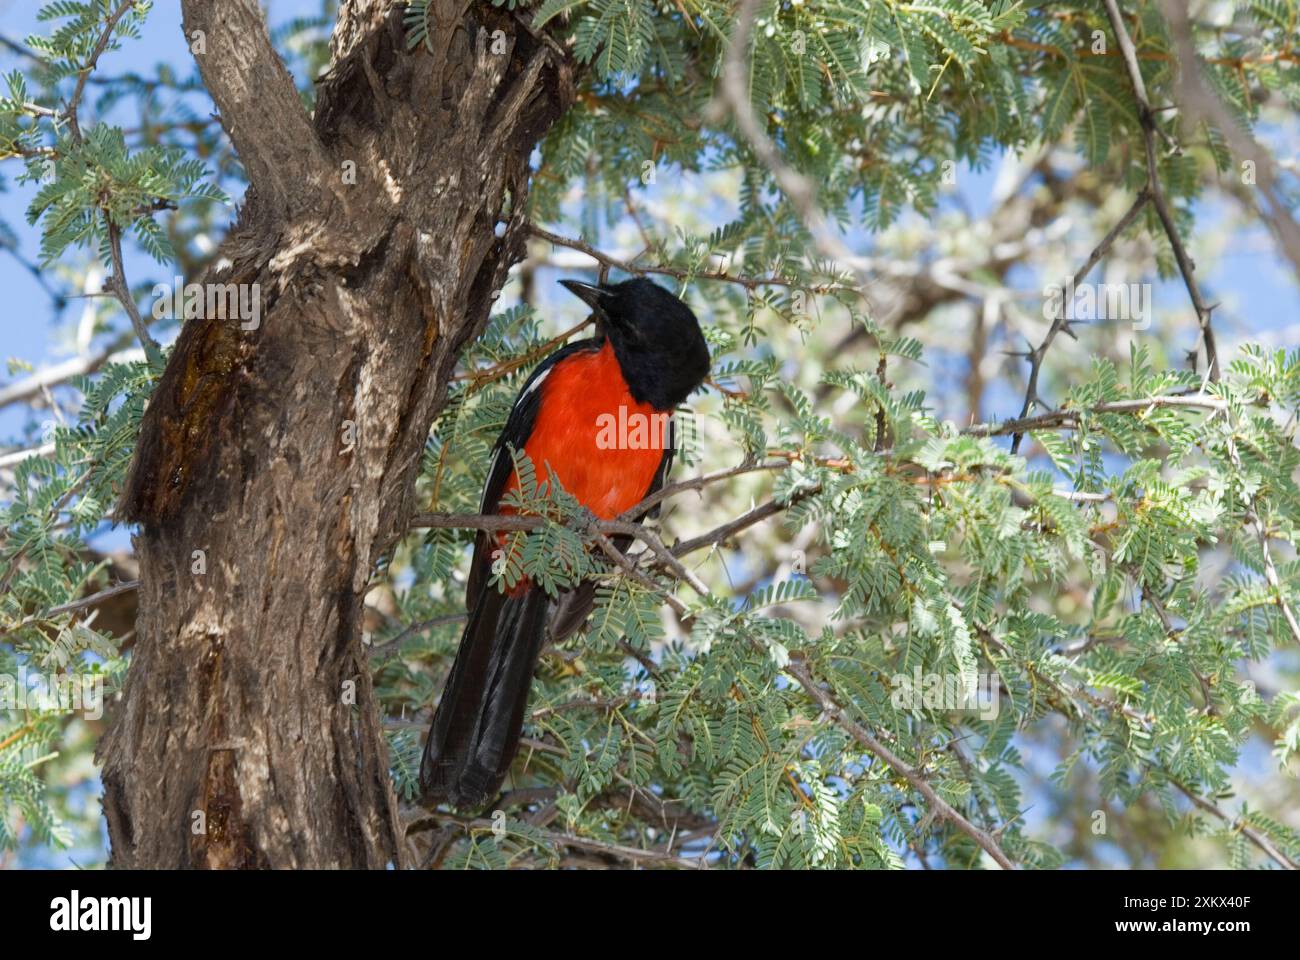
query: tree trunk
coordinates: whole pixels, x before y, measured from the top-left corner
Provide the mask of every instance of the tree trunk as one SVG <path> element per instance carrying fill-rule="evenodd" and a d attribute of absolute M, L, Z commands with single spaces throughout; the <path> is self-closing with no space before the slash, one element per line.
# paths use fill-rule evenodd
<path fill-rule="evenodd" d="M 420 455 L 461 347 L 480 331 L 510 266 L 521 257 L 529 153 L 574 96 L 564 51 L 515 16 L 479 0 L 435 0 L 429 47 L 407 52 L 400 5 L 388 0 L 345 0 L 332 41 L 334 65 L 319 85 L 316 115 L 308 116 L 269 41 L 257 0 L 185 0 L 185 33 L 251 182 L 243 209 L 207 282 L 259 285 L 260 326 L 200 313 L 186 322 L 147 412 L 120 515 L 140 526 L 135 540 L 142 580 L 136 644 L 121 706 L 100 748 L 113 865 L 119 867 L 382 867 L 403 862 L 403 840 L 360 633 L 363 599 L 376 562 L 406 528 Z"/>

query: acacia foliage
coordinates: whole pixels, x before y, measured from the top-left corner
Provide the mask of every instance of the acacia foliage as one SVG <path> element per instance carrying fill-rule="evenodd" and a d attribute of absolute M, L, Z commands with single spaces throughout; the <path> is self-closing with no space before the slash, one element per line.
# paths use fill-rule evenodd
<path fill-rule="evenodd" d="M 672 864 L 895 867 L 915 859 L 967 867 L 990 862 L 966 830 L 937 812 L 918 779 L 1021 866 L 1056 866 L 1063 854 L 1023 822 L 1025 737 L 1061 739 L 1060 783 L 1084 767 L 1121 809 L 1153 796 L 1173 823 L 1193 832 L 1218 830 L 1236 865 L 1300 858 L 1298 834 L 1263 811 L 1230 804 L 1225 822 L 1189 816 L 1188 796 L 1217 808 L 1247 737 L 1267 729 L 1283 769 L 1300 749 L 1300 713 L 1293 693 L 1257 694 L 1243 669 L 1299 642 L 1285 616 L 1300 601 L 1295 426 L 1300 404 L 1300 353 L 1245 347 L 1214 384 L 1137 346 L 1124 365 L 1101 359 L 1061 396 L 1020 457 L 996 423 L 972 428 L 938 418 L 924 391 L 894 384 L 926 377 L 921 343 L 877 322 L 842 265 L 821 260 L 803 221 L 748 144 L 710 105 L 732 31 L 735 4 L 721 0 L 497 0 L 570 48 L 583 69 L 579 100 L 542 145 L 529 198 L 532 220 L 595 239 L 647 173 L 732 171 L 739 181 L 734 217 L 703 232 L 655 223 L 634 266 L 660 269 L 706 320 L 717 389 L 679 415 L 679 434 L 700 438 L 679 457 L 677 478 L 741 463 L 757 468 L 717 484 L 773 505 L 769 545 L 735 584 L 717 558 L 742 556 L 731 537 L 683 556 L 709 587 L 700 594 L 645 552 L 633 577 L 595 549 L 588 521 L 555 486 L 524 482 L 519 497 L 550 521 L 538 532 L 515 532 L 502 583 L 528 576 L 554 590 L 597 577 L 597 608 L 586 629 L 543 658 L 515 776 L 498 818 L 435 816 L 439 864 L 489 866 L 565 863 L 576 835 L 602 856 Z M 880 232 L 909 210 L 933 213 L 952 164 L 984 167 L 1003 151 L 1072 151 L 1105 191 L 1137 191 L 1147 180 L 1138 111 L 1110 27 L 1097 3 L 927 2 L 764 2 L 747 57 L 750 100 L 787 163 L 818 183 L 817 201 L 837 225 Z M 99 120 L 74 137 L 59 114 L 102 38 L 128 43 L 147 4 L 116 20 L 113 0 L 59 1 L 44 8 L 54 32 L 27 42 L 40 63 L 10 76 L 0 107 L 0 153 L 39 185 L 28 209 L 48 265 L 85 246 L 111 267 L 110 224 L 160 260 L 186 264 L 237 168 L 203 169 L 222 139 L 193 118 L 194 79 L 120 75 L 102 91 Z M 0 510 L 0 669 L 102 671 L 114 685 L 125 663 L 113 639 L 64 606 L 104 583 L 103 564 L 86 561 L 85 535 L 104 528 L 158 366 L 113 364 L 82 385 L 75 423 L 48 427 L 50 450 L 16 467 Z M 390 729 L 395 789 L 413 803 L 419 739 L 457 643 L 470 530 L 436 529 L 409 535 L 375 575 L 374 676 Z M 501 310 L 471 348 L 426 447 L 418 491 L 431 512 L 474 513 L 490 449 L 524 376 L 550 344 L 538 316 L 524 303 Z M 1294 7 L 1281 0 L 1235 3 L 1228 26 L 1197 33 L 1209 79 L 1242 124 L 1258 118 L 1260 87 L 1277 103 L 1298 106 Z M 25 824 L 41 842 L 69 842 L 40 771 L 71 736 L 68 713 L 12 713 L 0 731 L 0 846 L 18 844 Z M 1194 200 L 1232 161 L 1219 131 L 1203 127 L 1156 164 L 1181 232 L 1191 231 Z M 1000 695 L 995 717 L 897 699 L 902 677 L 984 675 Z M 771 330 L 790 324 L 813 342 L 857 325 L 871 349 L 831 360 L 814 385 L 800 384 Z M 1123 5 L 1148 90 L 1168 100 L 1175 80 L 1170 37 L 1154 3 Z M 298 64 L 320 65 L 330 4 L 277 33 Z M 146 143 L 102 115 L 122 100 L 169 121 Z M 1131 231 L 1151 236 L 1158 272 L 1173 275 L 1173 252 L 1150 206 Z M 684 539 L 713 525 L 671 506 L 662 526 Z M 406 12 L 413 57 L 429 30 L 429 5 L 413 1 Z M 1189 137 L 1171 111 L 1156 121 L 1171 141 Z M 895 764 L 863 745 L 861 729 L 888 747 Z"/>

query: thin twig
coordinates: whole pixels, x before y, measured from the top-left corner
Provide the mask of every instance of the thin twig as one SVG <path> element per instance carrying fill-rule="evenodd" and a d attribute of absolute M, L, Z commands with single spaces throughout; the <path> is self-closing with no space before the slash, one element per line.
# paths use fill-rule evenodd
<path fill-rule="evenodd" d="M 593 535 L 595 541 L 610 560 L 614 562 L 627 576 L 643 587 L 660 596 L 679 616 L 684 618 L 689 616 L 689 611 L 684 604 L 669 592 L 658 585 L 635 566 L 630 559 L 624 554 L 602 533 L 594 530 Z"/>
<path fill-rule="evenodd" d="M 1198 808 L 1213 815 L 1241 834 L 1283 868 L 1289 870 L 1300 869 L 1296 861 L 1277 849 L 1268 837 L 1246 824 L 1239 818 L 1232 816 L 1211 801 L 1201 796 L 1176 778 L 1169 777 L 1169 782 L 1182 793 Z"/>
<path fill-rule="evenodd" d="M 62 614 L 71 613 L 94 606 L 110 598 L 135 591 L 140 587 L 140 580 L 136 579 L 120 583 L 80 599 L 56 606 L 42 612 L 30 615 L 0 632 L 0 636 L 8 636 L 25 627 L 51 619 Z"/>
<path fill-rule="evenodd" d="M 853 253 L 833 229 L 817 203 L 815 188 L 811 180 L 785 163 L 777 147 L 765 132 L 756 115 L 749 97 L 750 75 L 747 62 L 750 37 L 759 7 L 759 0 L 740 0 L 718 87 L 718 99 L 710 111 L 717 120 L 726 112 L 730 112 L 743 138 L 770 173 L 809 233 L 818 252 L 830 260 L 839 262 L 852 271 L 860 294 L 864 299 L 873 280 L 857 263 Z"/>
<path fill-rule="evenodd" d="M 470 381 L 472 390 L 476 390 L 485 384 L 505 377 L 532 361 L 548 354 L 556 347 L 568 340 L 571 336 L 580 331 L 590 324 L 591 320 L 587 318 L 545 342 L 521 355 L 488 367 L 455 375 L 452 379 L 456 381 Z"/>
<path fill-rule="evenodd" d="M 109 18 L 86 63 L 78 72 L 78 80 L 65 112 L 73 138 L 78 144 L 83 140 L 78 121 L 77 112 L 89 77 L 96 67 L 100 57 L 106 50 L 111 42 L 113 33 L 118 23 L 128 10 L 135 6 L 135 0 L 123 0 Z"/>
<path fill-rule="evenodd" d="M 455 613 L 436 617 L 409 625 L 393 638 L 380 644 L 374 645 L 369 648 L 370 657 L 374 657 L 395 649 L 412 636 L 437 627 L 466 620 L 466 613 Z"/>
<path fill-rule="evenodd" d="M 671 867 L 682 869 L 707 869 L 708 863 L 703 857 L 690 858 L 583 837 L 534 829 L 522 838 L 529 840 L 540 838 L 552 844 L 585 850 L 636 864 Z M 438 811 L 423 811 L 407 825 L 407 830 L 424 820 L 431 819 L 440 822 L 457 824 L 470 832 L 494 833 L 498 830 L 493 820 L 464 818 L 455 814 Z"/>
<path fill-rule="evenodd" d="M 1274 593 L 1275 602 L 1279 608 L 1295 642 L 1300 644 L 1300 622 L 1285 599 L 1282 583 L 1271 554 L 1267 530 L 1258 515 L 1258 490 L 1249 495 L 1249 508 L 1246 513 L 1245 518 L 1256 538 L 1261 550 L 1265 580 Z M 1245 472 L 1237 446 L 1234 432 L 1228 431 L 1226 443 L 1230 459 L 1239 475 Z"/>
<path fill-rule="evenodd" d="M 1084 409 L 1063 409 L 1030 417 L 1024 417 L 999 423 L 975 424 L 963 429 L 961 434 L 973 436 L 998 436 L 1010 434 L 1020 435 L 1040 429 L 1078 424 L 1085 415 L 1138 413 L 1157 408 L 1175 408 L 1220 411 L 1226 409 L 1226 401 L 1207 395 L 1194 394 L 1190 395 L 1165 395 L 1139 399 L 1101 403 Z"/>
<path fill-rule="evenodd" d="M 789 461 L 771 461 L 758 463 L 743 463 L 737 466 L 675 482 L 661 488 L 621 515 L 618 520 L 634 520 L 644 515 L 664 500 L 683 492 L 700 490 L 714 483 L 741 475 L 764 471 L 778 471 L 788 468 Z"/>
<path fill-rule="evenodd" d="M 1194 122 L 1209 122 L 1221 132 L 1236 157 L 1245 158 L 1254 164 L 1255 182 L 1266 203 L 1261 217 L 1276 235 L 1283 253 L 1289 258 L 1296 272 L 1300 277 L 1300 228 L 1292 214 L 1290 206 L 1280 186 L 1274 161 L 1269 152 L 1243 129 L 1218 96 L 1206 85 L 1200 71 L 1186 0 L 1160 0 L 1160 5 L 1168 21 L 1177 46 L 1182 106 Z"/>
<path fill-rule="evenodd" d="M 665 567 L 679 579 L 685 581 L 699 596 L 706 596 L 708 592 L 707 587 L 690 571 L 681 564 L 674 553 L 669 551 L 654 532 L 636 523 L 615 520 L 606 522 L 602 525 L 610 532 L 639 538 L 662 563 Z"/>
<path fill-rule="evenodd" d="M 1027 418 L 1033 407 L 1040 402 L 1037 390 L 1041 369 L 1047 353 L 1057 334 L 1064 330 L 1068 333 L 1070 321 L 1066 320 L 1066 304 L 1063 290 L 1060 307 L 1039 347 L 1026 354 L 1031 364 L 1020 419 Z M 1138 195 L 1133 204 L 1093 250 L 1085 264 L 1074 274 L 1073 283 L 1076 287 L 1083 282 L 1088 273 L 1105 257 L 1114 242 L 1137 217 L 1150 198 L 1149 191 L 1143 190 Z M 1015 432 L 1010 452 L 1018 453 L 1024 432 Z"/>
<path fill-rule="evenodd" d="M 1220 375 L 1215 338 L 1211 324 L 1212 309 L 1205 304 L 1194 275 L 1195 267 L 1179 234 L 1160 180 L 1158 167 L 1159 157 L 1156 138 L 1159 129 L 1147 93 L 1134 46 L 1125 26 L 1116 0 L 1102 0 L 1120 48 L 1136 101 L 1138 118 L 1142 129 L 1147 165 L 1147 189 L 1169 241 L 1197 317 L 1200 333 L 1195 356 L 1202 341 L 1205 345 L 1208 380 L 1216 382 Z"/>
<path fill-rule="evenodd" d="M 104 216 L 110 242 L 113 270 L 112 274 L 107 283 L 129 316 L 132 326 L 148 357 L 153 360 L 160 356 L 159 344 L 152 338 L 135 302 L 126 279 L 123 259 L 120 228 L 114 223 L 111 215 L 104 210 Z"/>
<path fill-rule="evenodd" d="M 666 276 L 681 280 L 705 280 L 734 283 L 751 290 L 764 286 L 798 287 L 812 293 L 825 293 L 848 288 L 838 284 L 827 284 L 806 286 L 797 279 L 771 276 L 755 277 L 718 271 L 694 271 L 664 266 L 639 266 L 632 262 L 608 254 L 582 240 L 562 236 L 530 223 L 527 228 L 528 232 L 539 239 L 583 253 L 605 266 L 638 276 L 650 274 Z"/>
<path fill-rule="evenodd" d="M 925 776 L 876 739 L 871 733 L 851 718 L 830 693 L 813 678 L 801 652 L 794 652 L 785 669 L 819 705 L 825 714 L 871 753 L 898 773 L 927 800 L 933 815 L 951 822 L 954 826 L 973 840 L 1003 869 L 1014 870 L 1015 866 L 992 835 L 976 826 L 938 795 Z"/>
<path fill-rule="evenodd" d="M 1149 729 L 1149 719 L 1124 705 L 1094 697 L 1086 691 L 1076 689 L 1039 670 L 1034 664 L 1021 662 L 1023 666 L 1066 703 L 1070 704 L 1091 725 L 1098 726 L 1092 714 L 1079 703 L 1078 698 L 1082 697 L 1095 706 L 1110 710 L 1117 710 L 1130 719 L 1138 722 Z M 1143 760 L 1148 766 L 1183 792 L 1198 806 L 1231 823 L 1236 822 L 1216 807 L 1208 800 L 1199 796 L 1177 780 L 1165 767 L 1151 760 Z M 1268 840 L 1249 828 L 1244 828 L 1241 833 L 1261 850 L 1281 865 L 1290 869 L 1296 869 L 1296 864 L 1288 858 L 1278 853 Z M 1009 648 L 991 635 L 981 631 L 984 640 L 1008 658 L 1013 658 L 1013 653 Z M 1057 710 L 1070 718 L 1070 714 L 1062 707 Z"/>

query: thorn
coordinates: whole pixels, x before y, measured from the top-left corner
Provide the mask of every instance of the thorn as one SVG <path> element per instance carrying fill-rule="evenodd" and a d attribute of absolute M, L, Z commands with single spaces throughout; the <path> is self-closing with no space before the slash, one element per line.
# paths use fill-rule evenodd
<path fill-rule="evenodd" d="M 1017 351 L 1013 350 L 1006 350 L 1002 351 L 1005 355 L 1013 357 L 1023 357 L 1028 360 L 1032 361 L 1037 351 L 1030 342 L 1026 340 L 1024 350 Z"/>

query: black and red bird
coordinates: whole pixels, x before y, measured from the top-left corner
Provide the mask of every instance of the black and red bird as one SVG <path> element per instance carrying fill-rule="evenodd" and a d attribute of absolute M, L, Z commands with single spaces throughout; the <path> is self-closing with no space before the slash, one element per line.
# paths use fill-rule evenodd
<path fill-rule="evenodd" d="M 674 456 L 670 425 L 668 442 L 610 444 L 601 424 L 635 422 L 636 415 L 658 424 L 701 385 L 709 371 L 709 352 L 695 315 L 685 304 L 654 282 L 640 278 L 609 285 L 593 285 L 571 280 L 560 282 L 591 307 L 599 335 L 565 346 L 546 358 L 523 385 L 495 447 L 479 507 L 482 514 L 510 512 L 500 501 L 519 484 L 508 448 L 527 454 L 541 479 L 553 471 L 563 488 L 600 519 L 613 519 L 663 485 Z M 580 629 L 594 604 L 595 584 L 588 581 L 554 598 L 525 579 L 504 593 L 491 580 L 493 553 L 502 548 L 507 535 L 479 532 L 467 585 L 468 620 L 425 746 L 419 777 L 425 800 L 476 807 L 495 794 L 507 774 L 518 745 L 532 676 L 543 647 Z"/>

